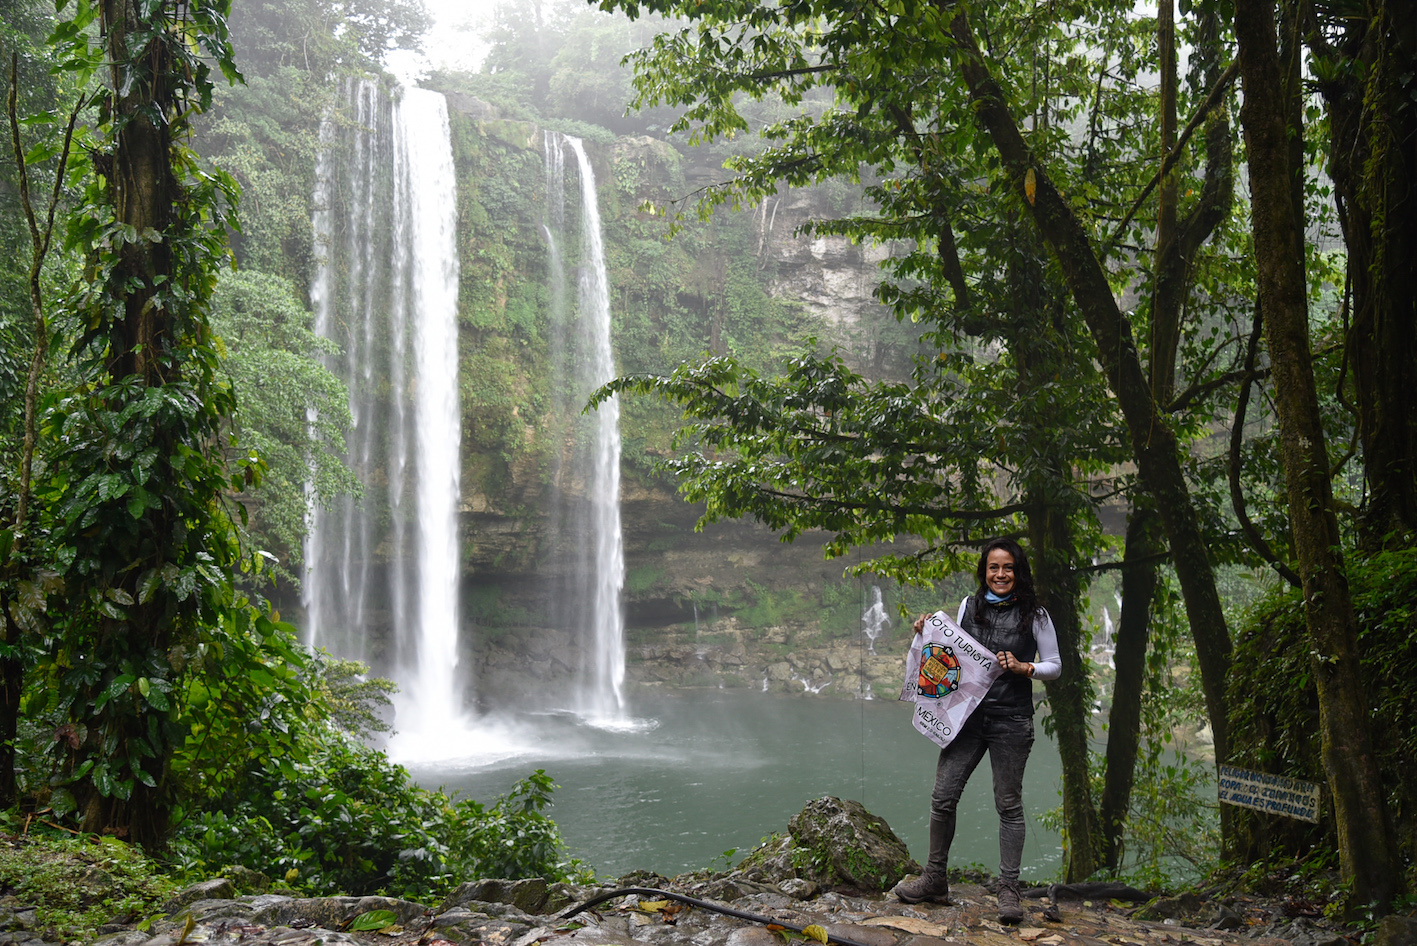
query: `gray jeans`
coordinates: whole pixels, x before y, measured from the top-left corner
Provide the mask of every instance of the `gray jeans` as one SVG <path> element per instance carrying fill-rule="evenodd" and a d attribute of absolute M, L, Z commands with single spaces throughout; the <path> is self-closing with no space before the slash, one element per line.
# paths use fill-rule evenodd
<path fill-rule="evenodd" d="M 1024 813 L 1021 793 L 1024 770 L 1034 739 L 1032 716 L 989 716 L 977 711 L 966 722 L 952 743 L 940 752 L 931 806 L 931 818 L 944 832 L 946 849 L 954 836 L 957 806 L 967 781 L 987 750 L 990 757 L 995 805 L 1000 818 L 1000 877 L 1017 881 L 1025 835 Z"/>

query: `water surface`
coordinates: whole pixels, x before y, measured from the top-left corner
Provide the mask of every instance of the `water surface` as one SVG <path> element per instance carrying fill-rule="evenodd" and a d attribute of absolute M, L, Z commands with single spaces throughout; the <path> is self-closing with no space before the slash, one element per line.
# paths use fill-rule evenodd
<path fill-rule="evenodd" d="M 909 706 L 893 701 L 856 701 L 733 690 L 641 690 L 627 695 L 634 724 L 611 730 L 591 726 L 568 714 L 483 720 L 462 734 L 467 756 L 440 763 L 406 763 L 422 786 L 447 788 L 487 803 L 538 767 L 546 770 L 557 783 L 552 813 L 572 854 L 593 866 L 602 877 L 615 877 L 636 868 L 670 875 L 707 866 L 728 849 L 736 849 L 735 862 L 768 834 L 785 830 L 789 819 L 811 799 L 828 794 L 860 801 L 904 839 L 917 859 L 924 860 L 928 844 L 928 802 L 938 750 L 911 727 Z M 1037 815 L 1059 805 L 1060 770 L 1056 747 L 1040 727 L 1025 778 L 1024 794 L 1028 831 L 1023 861 L 1025 878 L 1054 874 L 1063 857 L 1060 838 L 1040 826 Z M 951 865 L 977 864 L 998 872 L 998 832 L 987 756 L 971 779 L 962 801 Z"/>

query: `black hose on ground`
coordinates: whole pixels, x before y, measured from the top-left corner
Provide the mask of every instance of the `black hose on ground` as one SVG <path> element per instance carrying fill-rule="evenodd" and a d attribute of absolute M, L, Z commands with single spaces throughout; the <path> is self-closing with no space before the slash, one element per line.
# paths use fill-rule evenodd
<path fill-rule="evenodd" d="M 628 887 L 614 890 L 600 895 L 558 916 L 559 920 L 564 921 L 608 900 L 627 895 L 637 895 L 672 900 L 736 918 L 758 923 L 776 925 L 800 934 L 804 933 L 805 928 L 780 920 L 741 911 L 719 904 L 655 888 Z M 829 942 L 847 946 L 866 946 L 852 940 L 828 934 Z"/>

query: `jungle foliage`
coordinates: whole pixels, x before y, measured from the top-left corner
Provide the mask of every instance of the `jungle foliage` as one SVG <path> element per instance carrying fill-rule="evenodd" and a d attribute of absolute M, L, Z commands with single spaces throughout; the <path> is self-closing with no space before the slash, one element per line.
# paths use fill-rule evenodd
<path fill-rule="evenodd" d="M 427 23 L 418 5 L 283 4 L 236 18 L 238 42 L 262 48 L 242 85 L 226 3 L 7 4 L 2 40 L 10 59 L 3 240 L 12 249 L 3 279 L 3 522 L 0 529 L 4 749 L 0 801 L 63 829 L 109 836 L 99 847 L 134 842 L 195 872 L 239 862 L 304 891 L 358 890 L 437 898 L 455 874 L 569 877 L 558 831 L 545 812 L 554 785 L 540 771 L 488 806 L 416 788 L 407 772 L 360 742 L 380 730 L 391 684 L 366 678 L 367 668 L 310 654 L 259 592 L 272 575 L 289 580 L 303 528 L 308 474 L 321 500 L 354 487 L 337 454 L 346 416 L 343 387 L 318 361 L 330 345 L 315 337 L 302 290 L 311 257 L 308 198 L 321 106 L 321 91 L 331 70 L 368 68 Z M 262 47 L 272 29 L 299 43 Z M 242 229 L 235 211 L 244 185 L 248 212 Z M 314 438 L 305 412 L 321 413 Z"/>
<path fill-rule="evenodd" d="M 666 461 L 690 495 L 708 503 L 708 520 L 750 514 L 791 537 L 811 527 L 832 530 L 836 554 L 886 534 L 914 533 L 928 544 L 918 557 L 887 557 L 870 565 L 925 579 L 985 532 L 1015 530 L 1029 536 L 1062 638 L 1066 678 L 1077 674 L 1078 639 L 1068 628 L 1086 572 L 1075 564 L 1105 547 L 1087 525 L 1104 493 L 1152 516 L 1159 544 L 1139 528 L 1118 566 L 1133 573 L 1165 556 L 1180 582 L 1219 760 L 1231 753 L 1226 684 L 1231 644 L 1214 569 L 1225 561 L 1268 561 L 1287 578 L 1312 585 L 1309 625 L 1330 707 L 1323 731 L 1344 867 L 1359 900 L 1390 901 L 1399 857 L 1383 845 L 1347 843 L 1387 817 L 1362 766 L 1339 762 L 1344 746 L 1365 746 L 1366 724 L 1356 687 L 1339 685 L 1352 661 L 1352 615 L 1342 589 L 1339 516 L 1350 542 L 1364 519 L 1333 499 L 1325 441 L 1354 439 L 1369 421 L 1347 408 L 1364 379 L 1343 376 L 1320 394 L 1314 379 L 1332 380 L 1326 348 L 1309 342 L 1341 272 L 1298 232 L 1269 227 L 1277 208 L 1323 226 L 1326 188 L 1305 172 L 1321 155 L 1305 152 L 1295 27 L 1307 15 L 1328 30 L 1330 12 L 1284 4 L 1277 39 L 1271 3 L 1241 4 L 1232 36 L 1217 4 L 1159 5 L 1154 19 L 1080 5 L 1039 17 L 1031 8 L 836 3 L 778 5 L 607 1 L 604 8 L 685 17 L 635 56 L 637 105 L 680 109 L 672 129 L 708 142 L 755 131 L 764 150 L 729 161 L 737 177 L 705 191 L 699 210 L 756 203 L 779 189 L 865 168 L 869 210 L 813 222 L 809 229 L 867 240 L 911 236 L 915 251 L 887 262 L 880 298 L 929 327 L 939 357 L 920 362 L 908 386 L 866 382 L 832 361 L 800 356 L 771 379 L 721 357 L 663 374 L 625 376 L 603 390 L 654 394 L 685 411 L 683 447 L 706 446 Z M 1115 812 L 1101 835 L 1087 778 L 1085 739 L 1064 734 L 1086 717 L 1089 697 L 1049 686 L 1064 759 L 1069 876 L 1084 877 L 1116 853 Z M 1233 200 L 1227 85 L 1238 72 L 1245 76 L 1247 152 L 1255 195 L 1252 234 Z M 956 385 L 955 349 L 992 367 L 1016 361 L 1021 371 L 973 425 L 949 426 L 977 386 Z M 1244 464 L 1246 403 L 1256 383 L 1272 398 L 1285 436 L 1259 444 L 1281 466 Z M 828 88 L 834 104 L 759 127 L 746 116 L 744 104 L 773 98 L 796 106 Z M 1136 475 L 1116 477 L 1120 456 L 1049 441 L 1063 430 L 1110 431 Z M 1151 580 L 1127 641 L 1132 654 L 1145 655 Z M 1113 400 L 1068 389 L 1068 369 L 1095 383 L 1099 367 Z M 1186 90 L 1177 97 L 1176 29 L 1193 50 Z M 1280 50 L 1283 72 L 1257 72 L 1265 43 Z M 1063 342 L 1050 361 L 1047 339 L 1085 325 L 1085 341 Z M 1282 544 L 1278 554 L 1249 515 L 1257 505 Z M 1112 786 L 1112 738 L 1135 742 L 1138 716 L 1109 739 L 1108 793 Z M 1123 809 L 1136 755 L 1118 754 Z M 1131 705 L 1139 705 L 1141 662 L 1129 658 Z M 987 277 L 999 259 L 1019 259 L 996 288 Z M 1273 377 L 1255 360 L 1261 329 L 1273 362 Z M 1229 456 L 1205 441 L 1233 425 Z M 1381 16 L 1363 29 L 1376 42 L 1390 34 Z M 1366 505 L 1388 500 L 1354 495 L 1340 478 L 1337 493 Z M 1282 295 L 1269 261 L 1288 261 Z M 1386 45 L 1392 63 L 1409 61 L 1410 48 Z M 1371 450 L 1361 458 L 1391 470 L 1395 461 Z M 1140 83 L 1143 71 L 1160 72 L 1159 91 Z M 1270 501 L 1288 480 L 1288 509 Z M 1384 247 L 1402 246 L 1400 234 L 1383 232 Z M 1403 117 L 1413 106 L 1385 99 Z M 1374 488 L 1386 474 L 1365 469 Z"/>

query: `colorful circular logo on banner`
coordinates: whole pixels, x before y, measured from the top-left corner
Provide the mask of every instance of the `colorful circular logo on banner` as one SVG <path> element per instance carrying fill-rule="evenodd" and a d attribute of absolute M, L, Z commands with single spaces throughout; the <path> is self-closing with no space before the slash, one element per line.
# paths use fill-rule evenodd
<path fill-rule="evenodd" d="M 951 648 L 938 644 L 930 643 L 922 648 L 920 668 L 918 678 L 918 690 L 921 695 L 931 698 L 941 698 L 955 691 L 960 685 L 961 667 Z"/>

